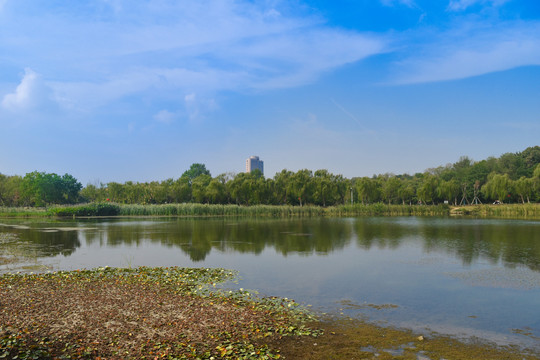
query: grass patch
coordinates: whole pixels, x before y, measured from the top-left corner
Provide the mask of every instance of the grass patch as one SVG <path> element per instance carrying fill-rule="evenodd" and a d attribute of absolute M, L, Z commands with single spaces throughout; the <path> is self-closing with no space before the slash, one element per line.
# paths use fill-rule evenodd
<path fill-rule="evenodd" d="M 0 276 L 0 358 L 17 359 L 94 359 L 98 358 L 117 359 L 172 358 L 181 359 L 274 359 L 280 357 L 278 350 L 268 346 L 269 342 L 288 336 L 319 335 L 318 331 L 305 327 L 304 323 L 313 318 L 291 301 L 277 298 L 261 298 L 244 291 L 214 290 L 215 284 L 234 278 L 235 272 L 220 269 L 154 268 L 141 267 L 136 269 L 103 268 L 91 270 L 24 275 L 10 274 Z"/>

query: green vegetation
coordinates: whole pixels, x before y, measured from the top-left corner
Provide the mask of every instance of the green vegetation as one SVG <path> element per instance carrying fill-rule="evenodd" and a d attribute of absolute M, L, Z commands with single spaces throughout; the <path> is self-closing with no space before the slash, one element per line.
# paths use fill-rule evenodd
<path fill-rule="evenodd" d="M 471 215 L 480 217 L 501 218 L 519 218 L 540 219 L 540 204 L 507 204 L 503 205 L 483 205 L 463 207 L 455 207 L 451 209 L 451 215 Z"/>
<path fill-rule="evenodd" d="M 156 268 L 141 268 L 133 269 L 102 268 L 90 270 L 29 275 L 8 274 L 0 277 L 0 290 L 2 297 L 0 312 L 0 358 L 17 359 L 94 359 L 98 358 L 117 359 L 148 359 L 152 358 L 187 359 L 274 359 L 281 357 L 276 349 L 268 347 L 269 343 L 288 336 L 317 336 L 321 332 L 305 326 L 305 322 L 314 320 L 311 315 L 291 300 L 276 298 L 262 298 L 241 289 L 237 291 L 214 290 L 216 284 L 233 278 L 236 273 L 220 269 Z"/>
<path fill-rule="evenodd" d="M 446 203 L 456 206 L 494 202 L 507 203 L 534 203 L 540 201 L 540 146 L 526 148 L 523 152 L 503 154 L 500 158 L 490 158 L 477 162 L 463 156 L 458 162 L 412 175 L 404 174 L 400 175 L 388 174 L 348 179 L 324 170 L 311 171 L 306 169 L 295 172 L 284 170 L 275 174 L 274 178 L 265 178 L 260 172 L 218 175 L 213 179 L 204 164 L 194 164 L 176 180 L 168 179 L 160 182 L 136 183 L 129 181 L 123 184 L 112 182 L 105 184 L 89 184 L 83 188 L 69 173 L 61 177 L 55 174 L 32 172 L 23 177 L 0 175 L 0 206 L 18 207 L 25 206 L 45 206 L 55 204 L 73 204 L 78 202 L 113 203 L 135 205 L 160 205 L 178 214 L 179 206 L 170 204 L 191 204 L 240 205 L 244 206 L 267 205 L 338 207 L 349 204 L 369 205 L 383 203 L 390 205 L 434 205 Z M 148 211 L 139 207 L 139 212 Z"/>
<path fill-rule="evenodd" d="M 80 217 L 103 216 L 115 216 L 120 215 L 120 208 L 117 204 L 103 203 L 89 203 L 91 204 L 86 204 L 74 206 L 51 207 L 47 209 L 47 214 L 51 216 L 68 217 Z"/>
<path fill-rule="evenodd" d="M 102 203 L 91 203 L 72 206 L 54 206 L 40 211 L 33 209 L 0 208 L 0 216 L 7 217 L 43 216 L 74 217 L 113 216 L 229 216 L 252 217 L 256 216 L 267 217 L 324 216 L 372 216 L 376 215 L 395 216 L 429 216 L 437 215 L 442 216 L 450 214 L 450 207 L 444 204 L 433 206 L 401 205 L 391 205 L 380 203 L 365 205 L 360 204 L 323 207 L 310 205 L 301 207 L 286 205 L 277 206 L 269 205 L 255 205 L 251 206 L 231 205 L 217 205 L 192 203 L 186 204 L 140 205 L 133 205 Z"/>
<path fill-rule="evenodd" d="M 29 207 L 12 207 L 0 206 L 0 216 L 5 217 L 45 217 L 49 216 L 45 208 Z"/>
<path fill-rule="evenodd" d="M 493 205 L 451 206 L 446 204 L 430 205 L 401 205 L 381 203 L 367 204 L 342 205 L 325 207 L 309 205 L 304 206 L 276 205 L 256 205 L 250 206 L 188 203 L 184 204 L 162 204 L 138 205 L 103 203 L 91 203 L 82 205 L 53 206 L 46 208 L 18 208 L 0 207 L 0 217 L 83 217 L 106 216 L 172 216 L 201 217 L 220 216 L 253 217 L 302 217 L 325 216 L 431 216 L 470 215 L 479 217 L 518 218 L 540 219 L 540 204 L 511 204 Z"/>
<path fill-rule="evenodd" d="M 523 350 L 510 346 L 497 346 L 496 344 L 483 342 L 477 339 L 466 342 L 425 331 L 422 335 L 411 331 L 381 326 L 350 318 L 341 319 L 329 319 L 316 324 L 324 329 L 324 334 L 316 339 L 305 338 L 284 338 L 278 342 L 283 358 L 308 360 L 351 359 L 410 360 L 424 359 L 485 360 L 531 360 L 538 359 L 538 353 L 532 350 Z"/>

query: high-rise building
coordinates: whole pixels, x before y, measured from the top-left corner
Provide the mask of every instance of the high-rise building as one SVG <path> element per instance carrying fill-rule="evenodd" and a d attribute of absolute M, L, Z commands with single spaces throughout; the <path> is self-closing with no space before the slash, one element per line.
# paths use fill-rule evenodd
<path fill-rule="evenodd" d="M 246 173 L 249 173 L 257 169 L 261 171 L 261 172 L 264 176 L 264 165 L 262 160 L 260 160 L 258 156 L 250 156 L 246 161 Z"/>

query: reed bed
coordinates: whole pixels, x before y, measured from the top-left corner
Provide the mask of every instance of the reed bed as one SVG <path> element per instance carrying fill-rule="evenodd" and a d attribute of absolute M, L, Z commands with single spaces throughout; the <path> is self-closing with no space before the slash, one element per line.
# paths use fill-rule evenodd
<path fill-rule="evenodd" d="M 25 207 L 8 207 L 0 206 L 0 216 L 5 217 L 44 217 L 48 216 L 47 212 L 45 208 Z"/>
<path fill-rule="evenodd" d="M 258 205 L 246 206 L 230 204 L 225 205 L 189 203 L 177 204 L 157 204 L 153 205 L 102 203 L 91 203 L 67 206 L 54 206 L 47 208 L 20 208 L 0 207 L 0 217 L 83 217 L 106 216 L 173 216 L 196 217 L 231 216 L 240 217 L 272 217 L 276 218 L 295 217 L 346 216 L 438 216 L 459 215 L 496 218 L 509 218 L 540 219 L 540 204 L 472 205 L 468 206 L 454 207 L 444 204 L 434 205 L 399 205 L 379 203 L 371 204 L 360 204 L 323 207 L 310 205 L 304 206 L 278 205 Z"/>
<path fill-rule="evenodd" d="M 330 215 L 341 216 L 442 216 L 449 215 L 450 211 L 450 207 L 446 205 L 398 205 L 379 203 L 369 204 L 344 205 L 331 208 L 327 208 Z"/>
<path fill-rule="evenodd" d="M 265 205 L 243 206 L 230 204 L 226 205 L 222 205 L 187 203 L 185 204 L 142 205 L 120 205 L 119 215 L 124 216 L 258 216 L 277 217 L 300 216 L 324 216 L 326 212 L 324 208 L 313 206 L 306 206 L 300 207 L 296 206 L 277 206 Z"/>
<path fill-rule="evenodd" d="M 513 218 L 540 219 L 540 204 L 530 203 L 525 204 L 511 204 L 489 205 L 478 205 L 454 208 L 451 212 L 455 215 L 469 215 L 481 217 L 504 218 Z"/>
<path fill-rule="evenodd" d="M 120 211 L 120 207 L 116 204 L 104 203 L 91 203 L 89 204 L 84 204 L 72 206 L 59 206 L 51 207 L 47 209 L 47 214 L 51 216 L 66 217 L 81 217 L 104 216 L 115 216 L 119 215 Z"/>
<path fill-rule="evenodd" d="M 379 203 L 366 205 L 359 204 L 355 205 L 345 205 L 329 207 L 312 206 L 268 205 L 255 205 L 251 206 L 229 205 L 191 204 L 142 205 L 120 205 L 120 211 L 119 215 L 126 216 L 234 216 L 277 217 L 304 217 L 327 216 L 372 216 L 376 215 L 397 216 L 416 216 L 420 215 L 425 216 L 448 215 L 450 208 L 446 205 L 425 206 L 407 205 L 391 205 Z"/>

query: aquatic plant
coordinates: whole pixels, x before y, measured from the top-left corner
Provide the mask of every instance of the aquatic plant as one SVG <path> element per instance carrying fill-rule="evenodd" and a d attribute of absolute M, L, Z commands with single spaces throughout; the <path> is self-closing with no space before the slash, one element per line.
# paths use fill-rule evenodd
<path fill-rule="evenodd" d="M 37 274 L 8 274 L 0 277 L 0 291 L 3 295 L 0 310 L 0 358 L 39 359 L 67 358 L 78 359 L 102 358 L 115 359 L 165 358 L 188 359 L 275 359 L 280 357 L 277 351 L 267 346 L 268 340 L 288 336 L 317 336 L 320 332 L 304 326 L 305 321 L 312 320 L 311 315 L 290 300 L 277 298 L 263 298 L 243 289 L 237 291 L 215 290 L 217 285 L 235 277 L 236 273 L 225 269 L 163 268 L 106 268 Z"/>
<path fill-rule="evenodd" d="M 109 203 L 89 203 L 91 204 L 86 204 L 71 206 L 57 206 L 51 207 L 47 209 L 47 214 L 51 216 L 68 217 L 77 217 L 100 216 L 114 216 L 119 215 L 120 209 L 118 205 Z"/>

